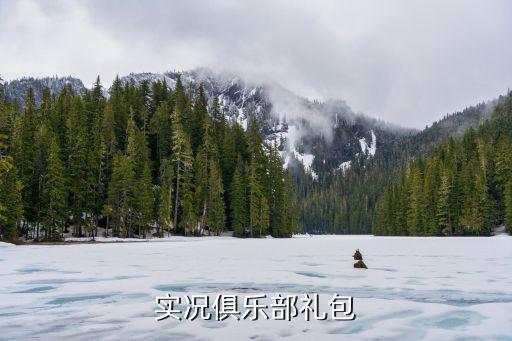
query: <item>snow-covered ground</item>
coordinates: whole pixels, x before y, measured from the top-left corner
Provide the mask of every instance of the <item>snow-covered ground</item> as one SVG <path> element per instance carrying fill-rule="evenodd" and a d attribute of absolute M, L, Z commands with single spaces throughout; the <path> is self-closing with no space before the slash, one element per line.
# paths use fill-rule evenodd
<path fill-rule="evenodd" d="M 414 340 L 418 339 L 441 340 L 467 339 L 476 340 L 512 340 L 512 237 L 471 238 L 415 238 L 352 236 L 301 236 L 303 238 L 246 240 L 230 238 L 170 238 L 163 242 L 133 243 L 16 246 L 0 243 L 0 339 L 99 339 L 246 340 L 364 340 L 371 339 Z M 319 293 L 322 309 L 328 313 L 327 303 L 334 293 L 354 296 L 354 321 L 306 321 L 300 316 L 290 321 L 237 321 L 232 318 L 221 321 L 180 321 L 169 319 L 157 322 L 155 297 L 169 293 L 178 296 L 188 294 L 237 294 L 241 297 L 251 294 L 290 294 Z M 356 248 L 360 248 L 369 270 L 354 269 L 351 256 Z"/>

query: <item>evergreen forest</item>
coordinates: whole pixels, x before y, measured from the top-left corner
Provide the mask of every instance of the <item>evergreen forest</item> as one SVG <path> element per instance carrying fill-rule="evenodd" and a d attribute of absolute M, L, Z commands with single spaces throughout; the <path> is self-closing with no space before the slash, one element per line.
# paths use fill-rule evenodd
<path fill-rule="evenodd" d="M 237 122 L 227 122 L 216 101 L 208 104 L 201 84 L 190 84 L 186 89 L 179 78 L 173 91 L 164 81 L 123 84 L 117 77 L 106 95 L 98 77 L 92 89 L 82 95 L 74 94 L 71 86 L 67 86 L 56 96 L 47 88 L 43 89 L 41 104 L 36 106 L 33 89 L 29 89 L 22 104 L 15 101 L 7 101 L 0 84 L 0 235 L 3 240 L 14 241 L 20 237 L 42 241 L 61 241 L 65 235 L 73 236 L 160 237 L 174 235 L 219 235 L 230 230 L 236 237 L 289 237 L 298 229 L 298 203 L 292 176 L 284 167 L 276 143 L 264 143 L 259 123 L 251 118 L 245 131 Z"/>

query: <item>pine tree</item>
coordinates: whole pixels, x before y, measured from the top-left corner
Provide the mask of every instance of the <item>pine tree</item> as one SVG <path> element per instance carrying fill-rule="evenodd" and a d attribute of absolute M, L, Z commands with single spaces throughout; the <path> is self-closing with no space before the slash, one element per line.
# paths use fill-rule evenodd
<path fill-rule="evenodd" d="M 93 213 L 94 224 L 92 234 L 94 238 L 97 234 L 97 229 L 99 224 L 99 220 L 106 196 L 107 182 L 105 171 L 105 166 L 103 137 L 102 133 L 103 115 L 107 101 L 103 95 L 100 77 L 98 76 L 91 92 L 86 93 L 85 107 L 87 114 L 87 130 L 89 145 L 87 156 L 87 162 L 89 166 L 88 173 L 88 184 L 87 197 L 86 201 L 88 205 L 87 210 Z"/>
<path fill-rule="evenodd" d="M 289 236 L 286 218 L 286 200 L 284 184 L 284 173 L 282 161 L 278 152 L 277 147 L 274 142 L 274 144 L 270 146 L 268 155 L 269 163 L 268 177 L 270 181 L 269 185 L 270 199 L 269 197 L 270 215 L 270 232 L 273 237 L 284 237 Z"/>
<path fill-rule="evenodd" d="M 504 214 L 505 206 L 505 189 L 509 179 L 512 174 L 512 156 L 510 150 L 512 142 L 505 134 L 499 137 L 495 147 L 494 168 L 493 184 L 495 189 L 495 196 L 497 200 L 498 220 L 502 221 Z"/>
<path fill-rule="evenodd" d="M 480 234 L 484 234 L 486 227 L 489 222 L 489 212 L 490 204 L 488 196 L 487 181 L 485 171 L 482 167 L 483 165 L 478 154 L 471 150 L 464 174 L 464 186 L 461 209 L 460 223 L 462 231 L 458 233 Z"/>
<path fill-rule="evenodd" d="M 51 130 L 56 136 L 59 146 L 61 154 L 61 160 L 66 163 L 69 157 L 68 144 L 67 122 L 70 112 L 72 112 L 73 94 L 71 86 L 65 86 L 55 101 L 54 105 L 49 118 Z"/>
<path fill-rule="evenodd" d="M 378 236 L 383 235 L 383 225 L 385 222 L 385 210 L 383 206 L 384 200 L 382 195 L 378 200 L 375 206 L 375 210 L 372 228 L 372 234 Z"/>
<path fill-rule="evenodd" d="M 163 229 L 167 231 L 167 235 L 170 236 L 171 231 L 173 228 L 173 200 L 172 202 L 173 194 L 174 174 L 171 161 L 169 159 L 165 159 L 161 161 L 160 172 L 160 196 L 158 214 L 158 218 L 159 224 Z"/>
<path fill-rule="evenodd" d="M 151 123 L 151 131 L 154 135 L 156 140 L 156 146 L 157 166 L 161 160 L 170 157 L 172 144 L 171 135 L 172 128 L 171 127 L 171 117 L 168 106 L 167 102 L 163 102 L 158 108 L 152 118 Z"/>
<path fill-rule="evenodd" d="M 504 194 L 505 208 L 505 223 L 507 227 L 510 234 L 512 234 L 512 175 L 509 179 L 505 188 Z"/>
<path fill-rule="evenodd" d="M 48 124 L 53 111 L 53 103 L 54 101 L 49 88 L 45 86 L 42 91 L 42 95 L 41 104 L 39 108 L 36 112 L 36 125 Z"/>
<path fill-rule="evenodd" d="M 251 117 L 247 134 L 248 146 L 250 157 L 248 175 L 248 183 L 247 181 L 249 200 L 249 227 L 251 237 L 257 236 L 260 237 L 268 234 L 269 222 L 269 208 L 268 195 L 270 191 L 266 163 L 267 163 L 263 147 L 261 132 L 257 121 Z"/>
<path fill-rule="evenodd" d="M 39 239 L 41 230 L 42 216 L 44 203 L 43 199 L 43 195 L 44 182 L 47 169 L 47 160 L 51 143 L 52 135 L 48 128 L 44 123 L 38 127 L 34 140 L 35 138 L 33 153 L 34 160 L 33 161 L 34 167 L 33 174 L 34 182 L 36 183 L 36 187 L 32 191 L 35 202 L 34 208 L 35 235 L 35 239 Z"/>
<path fill-rule="evenodd" d="M 235 142 L 234 128 L 228 126 L 223 137 L 223 142 L 220 153 L 221 170 L 223 179 L 223 183 L 227 184 L 231 183 L 234 171 L 237 165 L 237 156 Z"/>
<path fill-rule="evenodd" d="M 197 153 L 194 165 L 195 183 L 195 200 L 196 216 L 198 217 L 197 232 L 202 234 L 204 227 L 214 224 L 217 231 L 223 230 L 225 226 L 220 226 L 219 220 L 223 220 L 223 225 L 225 222 L 225 208 L 222 196 L 223 190 L 222 180 L 218 163 L 218 149 L 213 137 L 211 117 L 205 116 L 203 120 L 202 144 Z M 222 212 L 211 212 L 221 207 L 218 200 L 222 200 Z"/>
<path fill-rule="evenodd" d="M 297 192 L 296 185 L 293 180 L 292 175 L 290 171 L 286 171 L 284 176 L 285 202 L 285 210 L 286 220 L 285 224 L 286 228 L 286 236 L 290 237 L 299 230 L 299 209 L 297 199 L 298 197 Z"/>
<path fill-rule="evenodd" d="M 221 148 L 224 144 L 224 139 L 227 129 L 227 124 L 225 115 L 221 112 L 218 99 L 216 96 L 213 100 L 212 109 L 212 114 L 211 114 L 213 122 L 213 129 L 215 141 L 222 153 L 222 148 Z M 221 158 L 222 160 L 222 155 Z"/>
<path fill-rule="evenodd" d="M 259 124 L 254 118 L 250 118 L 249 126 L 247 134 L 248 148 L 251 160 L 254 160 L 253 164 L 256 174 L 257 178 L 261 181 L 266 181 L 266 158 L 265 153 L 263 147 L 263 140 Z M 242 143 L 236 141 L 237 146 Z M 239 150 L 238 152 L 242 154 Z"/>
<path fill-rule="evenodd" d="M 191 131 L 190 135 L 191 137 L 191 142 L 192 149 L 195 153 L 203 143 L 203 137 L 205 120 L 210 119 L 208 115 L 207 108 L 207 102 L 206 100 L 203 86 L 201 85 L 199 89 L 199 94 L 195 100 L 192 114 Z"/>
<path fill-rule="evenodd" d="M 165 79 L 162 81 L 158 80 L 152 83 L 151 88 L 151 96 L 148 105 L 148 116 L 150 121 L 158 108 L 164 103 L 162 102 L 170 101 L 170 95 L 168 87 Z"/>
<path fill-rule="evenodd" d="M 46 172 L 45 170 L 41 199 L 43 203 L 42 216 L 42 220 L 45 231 L 45 238 L 49 240 L 59 240 L 62 238 L 66 216 L 66 196 L 64 174 L 64 168 L 60 159 L 60 151 L 56 140 L 52 135 L 50 142 L 46 164 Z"/>
<path fill-rule="evenodd" d="M 193 195 L 192 182 L 193 157 L 188 136 L 184 131 L 181 123 L 182 115 L 177 103 L 172 116 L 173 133 L 172 138 L 172 159 L 175 177 L 175 191 L 174 220 L 173 224 L 177 230 L 180 229 L 185 235 L 188 228 L 191 231 L 194 223 Z M 178 215 L 180 215 L 180 220 L 178 225 Z"/>
<path fill-rule="evenodd" d="M 119 149 L 115 134 L 115 128 L 114 113 L 112 110 L 111 106 L 107 105 L 104 111 L 103 117 L 101 121 L 100 147 L 101 161 L 101 182 L 107 184 L 110 182 L 113 170 L 113 162 L 114 156 Z M 103 196 L 105 196 L 108 194 L 104 191 Z"/>
<path fill-rule="evenodd" d="M 156 221 L 159 237 L 162 230 L 183 234 L 208 232 L 219 235 L 226 227 L 226 213 L 229 213 L 229 226 L 237 236 L 263 236 L 269 233 L 279 237 L 290 236 L 297 227 L 298 204 L 294 185 L 290 173 L 284 172 L 276 145 L 266 150 L 258 123 L 251 117 L 247 134 L 238 123 L 228 125 L 217 100 L 213 98 L 212 115 L 208 115 L 206 96 L 202 87 L 189 82 L 186 91 L 178 76 L 174 92 L 170 91 L 165 81 L 143 82 L 137 87 L 133 81 L 123 83 L 116 77 L 107 100 L 104 96 L 99 76 L 91 89 L 82 96 L 74 94 L 71 85 L 66 85 L 57 97 L 53 96 L 48 88 L 43 89 L 41 106 L 36 108 L 34 90 L 29 90 L 21 114 L 17 102 L 6 102 L 0 85 L 0 165 L 0 232 L 2 238 L 15 239 L 18 234 L 38 239 L 40 231 L 45 231 L 44 239 L 59 240 L 71 225 L 74 236 L 83 236 L 85 232 L 95 238 L 102 216 L 107 218 L 105 235 L 109 237 L 109 228 L 115 236 L 130 237 L 137 233 L 144 238 Z M 360 225 L 362 213 L 358 212 L 354 219 Z"/>
<path fill-rule="evenodd" d="M 3 97 L 3 92 L 0 83 L 0 147 L 1 151 L 5 154 L 12 154 L 14 146 L 15 130 L 15 125 L 16 119 L 15 110 L 10 106 L 5 103 Z"/>
<path fill-rule="evenodd" d="M 127 126 L 129 115 L 129 108 L 124 97 L 124 91 L 119 77 L 116 77 L 111 88 L 110 93 L 110 99 L 108 103 L 108 110 L 112 112 L 113 118 L 113 131 L 115 135 L 115 142 L 118 148 L 123 151 L 125 150 L 127 143 Z"/>
<path fill-rule="evenodd" d="M 33 89 L 29 89 L 26 98 L 24 111 L 16 128 L 15 141 L 15 152 L 13 156 L 16 168 L 17 168 L 19 177 L 23 185 L 22 194 L 24 209 L 25 219 L 30 222 L 34 222 L 36 218 L 37 195 L 38 181 L 34 174 L 34 146 L 36 129 L 35 116 L 35 99 Z"/>
<path fill-rule="evenodd" d="M 94 238 L 97 234 L 98 222 L 101 211 L 106 195 L 106 182 L 104 176 L 104 169 L 103 148 L 101 132 L 101 115 L 96 115 L 94 116 L 91 128 L 88 134 L 89 146 L 87 153 L 87 163 L 89 166 L 87 174 L 87 197 L 86 201 L 87 205 L 87 211 L 92 213 L 94 225 L 92 233 Z"/>
<path fill-rule="evenodd" d="M 135 177 L 132 184 L 133 188 L 131 192 L 133 196 L 133 201 L 132 205 L 134 210 L 133 215 L 133 226 L 138 228 L 138 237 L 145 236 L 152 220 L 153 204 L 153 199 L 151 177 L 151 173 L 149 163 L 149 151 L 146 142 L 145 136 L 134 123 L 133 114 L 128 118 L 127 129 L 127 148 L 126 153 L 131 165 Z"/>
<path fill-rule="evenodd" d="M 73 229 L 73 235 L 79 237 L 83 235 L 83 227 L 88 221 L 90 224 L 91 213 L 89 209 L 92 205 L 88 202 L 89 178 L 88 173 L 89 169 L 88 164 L 88 155 L 90 147 L 86 127 L 86 117 L 82 100 L 78 97 L 74 97 L 72 105 L 72 109 L 67 122 L 67 136 L 69 156 L 68 163 L 68 168 L 70 199 L 70 208 L 72 216 Z"/>
<path fill-rule="evenodd" d="M 235 236 L 240 237 L 245 236 L 245 228 L 247 224 L 246 197 L 245 185 L 243 175 L 244 174 L 243 167 L 243 162 L 240 156 L 239 156 L 230 186 L 229 191 L 230 204 L 229 209 L 229 215 L 233 231 Z"/>
<path fill-rule="evenodd" d="M 395 213 L 394 225 L 394 230 L 397 235 L 404 236 L 408 235 L 407 217 L 407 213 L 409 208 L 408 204 L 409 204 L 408 196 L 409 190 L 409 182 L 404 178 L 398 181 L 396 189 L 397 193 L 395 194 L 396 198 Z"/>
<path fill-rule="evenodd" d="M 133 207 L 133 195 L 132 191 L 134 187 L 135 175 L 130 159 L 124 155 L 119 153 L 114 156 L 112 178 L 109 185 L 107 204 L 104 208 L 104 212 L 109 218 L 109 223 L 113 223 L 113 235 L 125 237 L 132 235 L 131 230 Z"/>
<path fill-rule="evenodd" d="M 410 235 L 422 235 L 424 226 L 424 209 L 423 184 L 423 176 L 421 166 L 421 161 L 419 161 L 414 163 L 411 174 L 411 184 L 409 198 L 410 202 L 407 220 Z"/>
<path fill-rule="evenodd" d="M 180 76 L 178 76 L 173 94 L 174 104 L 174 112 L 179 112 L 180 120 L 183 132 L 190 137 L 192 124 L 191 119 L 190 106 L 190 102 L 186 95 L 184 87 Z"/>
<path fill-rule="evenodd" d="M 485 136 L 480 136 L 477 141 L 477 146 L 480 168 L 477 174 L 476 182 L 475 186 L 479 196 L 478 198 L 482 215 L 484 219 L 484 224 L 483 228 L 476 232 L 479 235 L 489 235 L 492 227 L 495 226 L 498 219 L 498 214 L 496 210 L 496 206 L 495 201 L 491 195 L 491 187 L 489 186 L 490 182 L 492 166 L 492 161 L 489 155 L 491 155 L 490 149 L 492 149 L 490 141 L 485 140 Z M 482 128 L 482 130 L 485 126 L 485 123 Z"/>
<path fill-rule="evenodd" d="M 7 241 L 15 241 L 18 237 L 18 233 L 17 224 L 21 217 L 23 208 L 21 195 L 22 185 L 17 176 L 17 169 L 13 166 L 11 157 L 0 154 L 0 239 Z M 4 147 L 0 145 L 0 152 Z"/>
<path fill-rule="evenodd" d="M 472 193 L 466 201 L 460 221 L 462 225 L 468 232 L 477 234 L 481 230 L 485 227 L 485 220 L 480 209 L 479 204 L 478 193 Z"/>
<path fill-rule="evenodd" d="M 225 228 L 226 221 L 225 210 L 225 204 L 223 198 L 224 189 L 222 183 L 218 163 L 214 160 L 210 160 L 210 164 L 209 171 L 210 171 L 208 185 L 209 185 L 208 196 L 208 208 L 206 218 L 206 224 L 210 232 L 213 232 L 215 235 L 219 235 Z"/>
<path fill-rule="evenodd" d="M 209 194 L 209 162 L 206 149 L 203 145 L 198 152 L 194 161 L 194 186 L 195 190 L 194 195 L 194 205 L 198 219 L 197 228 L 196 226 L 197 233 L 202 233 L 206 225 L 206 217 L 210 208 L 208 207 L 209 201 L 208 202 Z"/>
<path fill-rule="evenodd" d="M 438 230 L 431 231 L 431 235 L 436 235 L 440 233 L 447 234 L 451 234 L 450 230 L 451 226 L 450 198 L 451 186 L 449 176 L 446 170 L 443 170 L 440 181 L 441 181 L 438 193 L 437 210 L 437 214 L 436 214 Z"/>
<path fill-rule="evenodd" d="M 51 134 L 47 126 L 44 124 L 38 127 L 34 137 L 33 160 L 34 167 L 33 172 L 33 179 L 35 186 L 32 190 L 32 195 L 34 202 L 34 216 L 33 220 L 34 224 L 34 231 L 33 231 L 35 239 L 39 239 L 41 230 L 43 201 L 42 198 L 42 192 L 44 184 L 44 178 L 46 171 L 46 165 L 51 139 Z"/>
<path fill-rule="evenodd" d="M 439 179 L 440 178 L 439 161 L 437 157 L 432 157 L 427 160 L 425 166 L 425 172 L 423 188 L 424 208 L 424 235 L 439 235 L 440 233 L 437 218 L 437 210 Z"/>
<path fill-rule="evenodd" d="M 262 237 L 268 232 L 269 222 L 269 210 L 268 199 L 264 196 L 263 187 L 259 179 L 258 168 L 259 170 L 258 164 L 255 158 L 252 158 L 249 165 L 248 189 L 249 201 L 249 228 L 251 237 Z"/>

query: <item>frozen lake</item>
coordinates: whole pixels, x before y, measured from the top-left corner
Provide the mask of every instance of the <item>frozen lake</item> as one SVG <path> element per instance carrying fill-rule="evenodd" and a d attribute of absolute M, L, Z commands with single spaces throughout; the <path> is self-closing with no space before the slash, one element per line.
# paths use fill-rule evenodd
<path fill-rule="evenodd" d="M 372 339 L 413 340 L 417 339 L 442 340 L 512 340 L 512 237 L 470 238 L 411 238 L 356 236 L 318 236 L 305 238 L 246 240 L 227 238 L 174 238 L 163 241 L 132 243 L 65 245 L 53 246 L 16 246 L 0 243 L 0 339 L 114 339 L 229 340 L 363 340 Z M 221 321 L 178 321 L 171 318 L 157 322 L 155 297 L 169 293 L 177 296 L 188 294 L 237 294 L 241 297 L 251 294 L 290 294 L 319 293 L 322 302 L 328 302 L 334 293 L 354 296 L 355 321 L 306 321 L 300 316 L 290 321 L 237 321 L 231 318 Z M 368 270 L 354 269 L 351 257 L 357 247 L 362 251 Z"/>

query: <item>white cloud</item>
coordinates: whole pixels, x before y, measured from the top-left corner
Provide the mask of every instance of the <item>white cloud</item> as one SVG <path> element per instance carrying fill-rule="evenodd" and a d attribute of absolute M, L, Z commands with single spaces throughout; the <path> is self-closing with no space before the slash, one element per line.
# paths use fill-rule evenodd
<path fill-rule="evenodd" d="M 69 1 L 16 1 L 0 0 L 0 73 L 8 79 L 25 75 L 76 75 L 90 85 L 98 73 L 108 84 L 116 74 L 145 71 L 162 71 L 170 69 L 186 69 L 202 66 L 229 70 L 257 80 L 273 80 L 304 96 L 321 99 L 344 98 L 354 109 L 403 125 L 421 127 L 444 115 L 479 101 L 492 98 L 508 89 L 512 79 L 512 48 L 508 42 L 512 26 L 512 4 L 508 1 L 352 1 L 232 1 Z"/>

